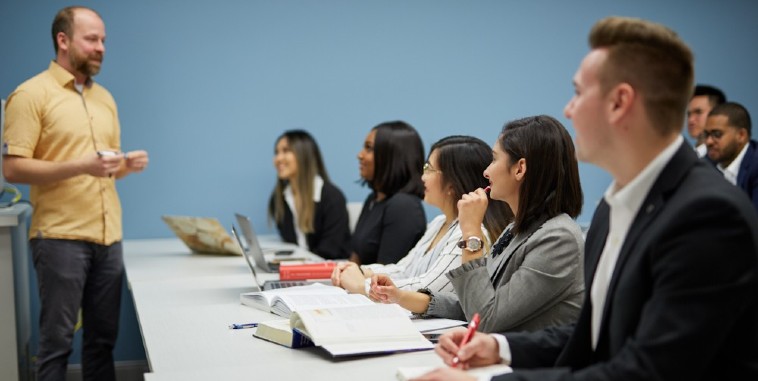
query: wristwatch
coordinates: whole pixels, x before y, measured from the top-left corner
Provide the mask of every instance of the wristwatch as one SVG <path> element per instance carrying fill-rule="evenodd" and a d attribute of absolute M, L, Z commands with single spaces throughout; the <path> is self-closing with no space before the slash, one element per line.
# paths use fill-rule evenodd
<path fill-rule="evenodd" d="M 481 250 L 483 245 L 482 239 L 475 236 L 471 236 L 464 240 L 459 241 L 456 245 L 460 248 L 465 249 L 471 252 L 475 252 Z"/>

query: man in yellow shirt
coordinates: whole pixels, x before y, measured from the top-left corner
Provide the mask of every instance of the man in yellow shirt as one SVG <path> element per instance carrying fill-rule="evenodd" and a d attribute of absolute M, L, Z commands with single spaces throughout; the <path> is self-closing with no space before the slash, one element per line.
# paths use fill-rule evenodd
<path fill-rule="evenodd" d="M 121 287 L 123 275 L 121 208 L 114 180 L 145 169 L 149 155 L 144 151 L 121 152 L 120 129 L 116 105 L 110 93 L 91 79 L 99 72 L 105 50 L 105 28 L 102 19 L 94 10 L 83 7 L 67 7 L 58 12 L 53 22 L 52 33 L 56 56 L 47 70 L 21 84 L 9 97 L 6 109 L 5 141 L 3 171 L 8 181 L 30 184 L 30 199 L 34 208 L 30 230 L 32 252 L 38 279 L 41 305 L 39 350 L 37 356 L 38 380 L 64 379 L 78 313 L 81 307 L 84 327 L 82 362 L 84 380 L 115 380 L 112 352 L 117 337 Z"/>

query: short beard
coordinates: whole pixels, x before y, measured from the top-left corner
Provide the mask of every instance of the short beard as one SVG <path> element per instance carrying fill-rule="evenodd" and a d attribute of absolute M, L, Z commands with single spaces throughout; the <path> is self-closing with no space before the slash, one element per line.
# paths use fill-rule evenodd
<path fill-rule="evenodd" d="M 87 76 L 88 77 L 93 77 L 98 74 L 100 70 L 100 66 L 91 63 L 88 57 L 80 61 L 74 52 L 69 52 L 69 60 L 74 70 Z M 100 60 L 102 63 L 102 56 Z"/>

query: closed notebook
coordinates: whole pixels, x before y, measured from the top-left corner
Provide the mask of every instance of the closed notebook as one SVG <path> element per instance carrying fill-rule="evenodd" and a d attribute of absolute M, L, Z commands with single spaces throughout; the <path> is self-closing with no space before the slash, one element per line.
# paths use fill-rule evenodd
<path fill-rule="evenodd" d="M 263 322 L 259 323 L 253 335 L 258 338 L 291 348 L 301 348 L 314 346 L 312 340 L 298 330 L 293 330 L 290 326 L 290 321 L 286 319 L 284 320 L 276 320 Z"/>

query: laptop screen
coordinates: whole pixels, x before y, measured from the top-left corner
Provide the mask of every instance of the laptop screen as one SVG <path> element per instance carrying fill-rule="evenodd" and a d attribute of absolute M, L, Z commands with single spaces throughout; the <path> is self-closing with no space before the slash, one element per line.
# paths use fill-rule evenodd
<path fill-rule="evenodd" d="M 250 254 L 249 250 L 245 250 L 245 248 L 234 226 L 233 225 L 231 231 L 239 249 L 240 249 L 252 273 L 254 281 L 254 284 L 258 291 L 262 291 L 261 283 L 259 282 L 255 268 L 255 264 L 254 264 Z"/>

